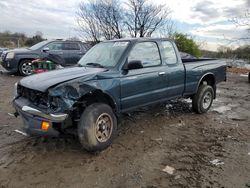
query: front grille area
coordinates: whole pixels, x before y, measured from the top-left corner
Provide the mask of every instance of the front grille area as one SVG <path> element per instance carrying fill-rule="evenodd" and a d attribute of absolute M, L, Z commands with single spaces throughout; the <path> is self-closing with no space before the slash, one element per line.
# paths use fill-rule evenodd
<path fill-rule="evenodd" d="M 19 96 L 23 97 L 27 99 L 35 105 L 38 106 L 43 107 L 47 107 L 48 105 L 48 95 L 45 93 L 38 91 L 34 90 L 18 85 L 17 91 Z"/>
<path fill-rule="evenodd" d="M 7 54 L 6 53 L 2 53 L 1 57 L 0 57 L 2 61 L 4 61 Z"/>

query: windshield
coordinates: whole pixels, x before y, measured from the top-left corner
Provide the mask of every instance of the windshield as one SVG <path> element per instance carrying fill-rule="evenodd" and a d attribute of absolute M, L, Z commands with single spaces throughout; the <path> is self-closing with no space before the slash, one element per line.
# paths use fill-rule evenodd
<path fill-rule="evenodd" d="M 109 67 L 114 67 L 118 62 L 122 54 L 128 45 L 130 43 L 126 41 L 122 41 L 120 42 L 108 42 L 100 43 L 96 45 L 92 48 L 82 57 L 78 63 L 81 66 L 90 66 Z"/>
<path fill-rule="evenodd" d="M 47 41 L 44 41 L 40 42 L 30 47 L 29 49 L 34 50 L 36 50 L 40 48 L 49 42 Z"/>

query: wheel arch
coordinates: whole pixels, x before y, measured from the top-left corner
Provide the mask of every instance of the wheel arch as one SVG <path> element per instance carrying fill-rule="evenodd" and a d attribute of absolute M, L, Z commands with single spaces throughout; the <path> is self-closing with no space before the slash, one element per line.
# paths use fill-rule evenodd
<path fill-rule="evenodd" d="M 214 74 L 210 72 L 205 74 L 200 78 L 200 79 L 197 86 L 196 91 L 197 92 L 200 86 L 200 85 L 205 84 L 209 85 L 213 88 L 214 92 L 214 98 L 216 98 L 216 79 Z"/>
<path fill-rule="evenodd" d="M 77 100 L 79 101 L 77 102 L 86 102 L 86 104 L 87 106 L 96 102 L 104 103 L 109 105 L 114 111 L 115 112 L 119 111 L 118 110 L 118 108 L 114 98 L 112 96 L 105 92 L 99 89 L 95 89 L 85 94 Z"/>
<path fill-rule="evenodd" d="M 35 59 L 36 58 L 26 58 L 22 57 L 24 58 L 20 58 L 18 62 L 18 67 L 22 61 L 27 60 L 31 60 L 31 61 Z"/>

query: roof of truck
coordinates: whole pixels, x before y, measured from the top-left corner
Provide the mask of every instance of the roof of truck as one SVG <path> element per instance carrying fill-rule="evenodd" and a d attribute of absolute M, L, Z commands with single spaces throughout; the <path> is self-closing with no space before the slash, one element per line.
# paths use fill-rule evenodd
<path fill-rule="evenodd" d="M 139 38 L 123 38 L 119 39 L 107 40 L 108 41 L 147 41 L 162 40 L 171 40 L 167 38 L 159 38 L 145 37 L 141 37 Z M 104 42 L 106 42 L 105 40 Z"/>

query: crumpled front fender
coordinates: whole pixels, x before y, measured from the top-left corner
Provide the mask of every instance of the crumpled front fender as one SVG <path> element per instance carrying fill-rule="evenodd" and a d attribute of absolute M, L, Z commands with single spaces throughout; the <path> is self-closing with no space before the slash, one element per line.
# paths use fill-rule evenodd
<path fill-rule="evenodd" d="M 55 110 L 56 112 L 60 112 L 73 111 L 74 105 L 77 102 L 85 96 L 87 95 L 91 95 L 95 93 L 95 91 L 100 91 L 111 100 L 115 107 L 115 101 L 111 96 L 101 89 L 102 88 L 97 80 L 92 80 L 88 82 L 80 82 L 82 81 L 74 82 L 70 82 L 64 83 L 59 85 L 54 88 L 49 89 L 49 94 L 50 102 L 49 102 L 51 106 L 56 108 Z"/>
<path fill-rule="evenodd" d="M 51 100 L 50 102 L 52 106 L 54 102 L 56 102 L 55 106 L 57 106 L 57 111 L 71 111 L 73 106 L 75 103 L 77 101 L 83 96 L 87 94 L 92 92 L 92 91 L 96 90 L 96 88 L 85 83 L 83 83 L 85 84 L 76 82 L 74 83 L 67 83 L 61 84 L 54 88 L 50 89 L 49 90 L 49 97 Z"/>

